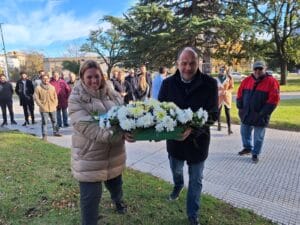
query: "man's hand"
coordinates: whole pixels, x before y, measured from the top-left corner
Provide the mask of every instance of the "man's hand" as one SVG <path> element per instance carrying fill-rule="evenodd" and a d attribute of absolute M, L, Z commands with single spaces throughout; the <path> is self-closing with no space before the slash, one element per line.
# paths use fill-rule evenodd
<path fill-rule="evenodd" d="M 188 127 L 190 128 L 188 128 L 181 134 L 181 138 L 177 139 L 178 141 L 182 141 L 186 139 L 192 132 L 192 128 Z"/>

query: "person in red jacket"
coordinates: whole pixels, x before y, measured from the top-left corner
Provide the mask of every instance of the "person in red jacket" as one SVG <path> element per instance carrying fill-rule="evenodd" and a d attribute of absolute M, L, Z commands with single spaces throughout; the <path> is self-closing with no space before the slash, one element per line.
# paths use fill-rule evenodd
<path fill-rule="evenodd" d="M 265 72 L 266 66 L 263 61 L 256 61 L 253 66 L 253 72 L 250 76 L 243 80 L 238 90 L 236 105 L 239 111 L 239 115 L 241 122 L 241 126 L 240 130 L 242 139 L 243 148 L 244 149 L 237 154 L 242 155 L 252 154 L 252 159 L 253 163 L 257 163 L 259 159 L 258 157 L 261 152 L 265 134 L 265 130 L 268 125 L 272 113 L 278 104 L 280 99 L 279 92 L 279 84 L 277 80 L 267 73 Z M 254 135 L 252 139 L 252 133 L 254 130 Z"/>
<path fill-rule="evenodd" d="M 67 111 L 68 103 L 68 98 L 71 92 L 71 90 L 69 86 L 66 82 L 65 80 L 61 79 L 59 73 L 56 71 L 54 71 L 51 79 L 50 84 L 55 87 L 56 92 L 58 99 L 58 104 L 56 114 L 57 112 L 57 123 L 58 127 L 62 127 L 62 122 L 65 128 L 69 126 L 68 121 L 68 115 Z"/>

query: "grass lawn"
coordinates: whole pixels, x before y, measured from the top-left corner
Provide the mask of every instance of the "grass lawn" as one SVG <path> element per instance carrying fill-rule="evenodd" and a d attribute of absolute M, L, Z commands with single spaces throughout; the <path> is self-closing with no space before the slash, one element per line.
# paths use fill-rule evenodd
<path fill-rule="evenodd" d="M 0 225 L 22 225 L 78 225 L 80 220 L 78 184 L 72 177 L 70 173 L 70 150 L 46 143 L 32 136 L 15 132 L 4 133 L 0 131 Z M 124 215 L 117 215 L 112 207 L 107 190 L 104 192 L 100 207 L 101 219 L 100 225 L 182 225 L 187 224 L 185 212 L 185 201 L 186 189 L 178 201 L 170 202 L 165 199 L 171 189 L 170 184 L 153 176 L 127 169 L 124 175 L 124 198 L 128 205 L 128 213 Z M 207 195 L 202 196 L 202 207 L 201 224 L 208 225 L 269 225 L 274 224 L 256 215 L 248 210 L 234 208 L 228 204 Z"/>
<path fill-rule="evenodd" d="M 300 131 L 300 99 L 293 99 L 289 100 L 281 100 L 278 106 L 272 114 L 269 127 L 284 130 Z M 231 114 L 233 123 L 239 124 L 240 122 L 239 118 L 238 117 L 238 111 L 235 105 L 235 103 L 233 103 L 231 111 Z M 225 121 L 224 111 L 223 109 L 222 116 L 222 121 Z"/>

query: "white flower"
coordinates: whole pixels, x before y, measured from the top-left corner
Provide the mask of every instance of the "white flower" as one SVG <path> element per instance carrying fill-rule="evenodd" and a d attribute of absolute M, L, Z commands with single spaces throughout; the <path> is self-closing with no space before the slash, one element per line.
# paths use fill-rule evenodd
<path fill-rule="evenodd" d="M 145 115 L 137 119 L 136 126 L 138 127 L 142 127 L 147 128 L 152 126 L 155 125 L 154 120 L 154 116 L 150 113 L 146 113 Z"/>
<path fill-rule="evenodd" d="M 119 121 L 126 120 L 128 113 L 129 115 L 128 108 L 126 106 L 122 106 L 118 109 L 117 113 L 117 117 Z"/>
<path fill-rule="evenodd" d="M 172 119 L 170 116 L 165 116 L 163 119 L 162 123 L 161 121 L 162 124 L 166 130 L 167 131 L 173 131 L 177 124 L 177 121 Z"/>
<path fill-rule="evenodd" d="M 182 110 L 178 109 L 176 110 L 177 116 L 178 121 L 183 124 L 185 124 L 190 121 L 192 120 L 193 116 L 193 112 L 189 107 L 188 109 Z"/>
<path fill-rule="evenodd" d="M 136 128 L 135 121 L 136 120 L 130 119 L 125 119 L 120 121 L 120 126 L 123 130 L 130 131 Z"/>
<path fill-rule="evenodd" d="M 198 118 L 204 120 L 201 122 L 205 123 L 208 119 L 208 115 L 207 111 L 206 111 L 201 108 L 199 108 L 199 109 L 196 113 L 196 114 Z"/>

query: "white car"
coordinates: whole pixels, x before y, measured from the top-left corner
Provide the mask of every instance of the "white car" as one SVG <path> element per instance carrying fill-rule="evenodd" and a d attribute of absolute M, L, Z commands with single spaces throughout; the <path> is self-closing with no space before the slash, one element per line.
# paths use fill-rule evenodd
<path fill-rule="evenodd" d="M 271 70 L 267 70 L 266 73 L 268 73 L 268 74 L 273 76 L 275 79 L 280 80 L 281 78 L 280 74 L 276 73 L 275 73 Z"/>
<path fill-rule="evenodd" d="M 231 75 L 233 79 L 233 80 L 237 81 L 241 81 L 246 77 L 248 77 L 246 75 L 242 74 L 239 72 L 232 72 Z"/>

